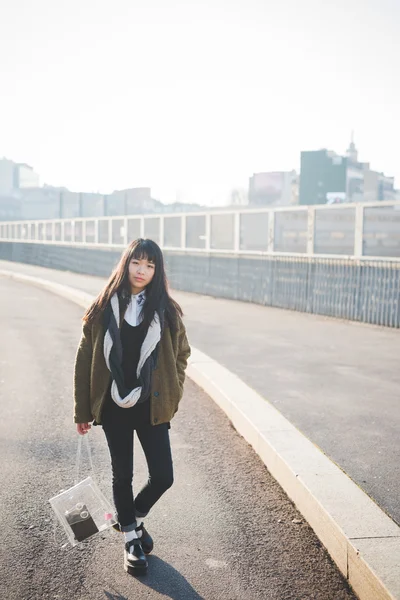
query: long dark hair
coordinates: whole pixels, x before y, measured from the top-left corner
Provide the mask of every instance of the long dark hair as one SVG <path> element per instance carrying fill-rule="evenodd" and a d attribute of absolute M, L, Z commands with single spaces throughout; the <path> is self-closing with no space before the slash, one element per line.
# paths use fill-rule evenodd
<path fill-rule="evenodd" d="M 152 280 L 146 287 L 146 300 L 143 307 L 143 325 L 146 331 L 154 317 L 156 311 L 172 329 L 177 327 L 178 316 L 182 316 L 182 308 L 169 296 L 168 283 L 165 271 L 163 255 L 159 246 L 153 240 L 140 238 L 132 242 L 123 253 L 119 262 L 112 273 L 105 287 L 87 310 L 83 317 L 84 321 L 91 323 L 104 311 L 113 295 L 117 292 L 120 302 L 121 311 L 123 315 L 131 300 L 131 287 L 129 281 L 129 265 L 132 259 L 147 260 L 155 264 L 155 272 Z"/>

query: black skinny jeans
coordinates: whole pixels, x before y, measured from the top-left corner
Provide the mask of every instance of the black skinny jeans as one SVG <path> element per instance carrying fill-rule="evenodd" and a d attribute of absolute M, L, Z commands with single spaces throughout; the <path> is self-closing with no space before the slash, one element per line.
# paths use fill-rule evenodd
<path fill-rule="evenodd" d="M 150 422 L 150 401 L 128 408 L 121 408 L 109 397 L 103 410 L 102 423 L 110 452 L 113 480 L 113 497 L 119 523 L 123 531 L 132 531 L 136 526 L 136 517 L 144 517 L 163 494 L 173 483 L 173 467 L 169 435 L 170 424 L 166 423 L 153 426 Z M 134 499 L 132 486 L 133 474 L 133 433 L 135 429 L 145 455 L 149 472 L 148 481 Z"/>

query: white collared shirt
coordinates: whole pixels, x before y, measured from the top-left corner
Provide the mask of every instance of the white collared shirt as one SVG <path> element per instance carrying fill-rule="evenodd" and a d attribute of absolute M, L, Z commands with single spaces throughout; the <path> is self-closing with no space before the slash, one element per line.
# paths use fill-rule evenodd
<path fill-rule="evenodd" d="M 125 313 L 124 318 L 130 326 L 136 326 L 140 324 L 143 320 L 142 311 L 143 305 L 146 297 L 145 290 L 136 295 L 131 294 L 131 300 Z"/>

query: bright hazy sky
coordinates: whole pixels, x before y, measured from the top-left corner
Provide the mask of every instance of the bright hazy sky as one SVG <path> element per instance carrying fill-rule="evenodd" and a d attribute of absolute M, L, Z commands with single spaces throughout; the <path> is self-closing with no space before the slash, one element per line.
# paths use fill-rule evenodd
<path fill-rule="evenodd" d="M 353 128 L 361 160 L 370 161 L 373 168 L 395 176 L 400 188 L 400 94 L 399 71 L 400 47 L 400 0 L 207 0 L 195 3 L 185 0 L 0 0 L 0 156 L 31 164 L 47 184 L 64 185 L 75 191 L 109 191 L 134 186 L 151 186 L 155 197 L 168 202 L 178 199 L 216 204 L 225 203 L 231 187 L 248 185 L 248 176 L 257 171 L 298 169 L 300 150 L 327 147 L 341 153 L 345 152 Z"/>

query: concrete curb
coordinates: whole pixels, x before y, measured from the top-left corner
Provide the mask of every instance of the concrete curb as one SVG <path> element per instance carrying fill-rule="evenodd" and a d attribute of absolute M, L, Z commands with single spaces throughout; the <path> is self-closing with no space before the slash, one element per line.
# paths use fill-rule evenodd
<path fill-rule="evenodd" d="M 197 349 L 192 349 L 187 374 L 197 384 L 204 389 L 226 414 L 236 429 L 256 451 L 270 472 L 301 512 L 361 600 L 400 600 L 400 527 L 375 504 L 372 499 L 317 447 L 289 422 L 279 411 L 231 372 Z M 5 276 L 41 287 L 66 298 L 85 308 L 94 297 L 80 290 L 43 279 L 1 269 L 0 276 Z"/>

